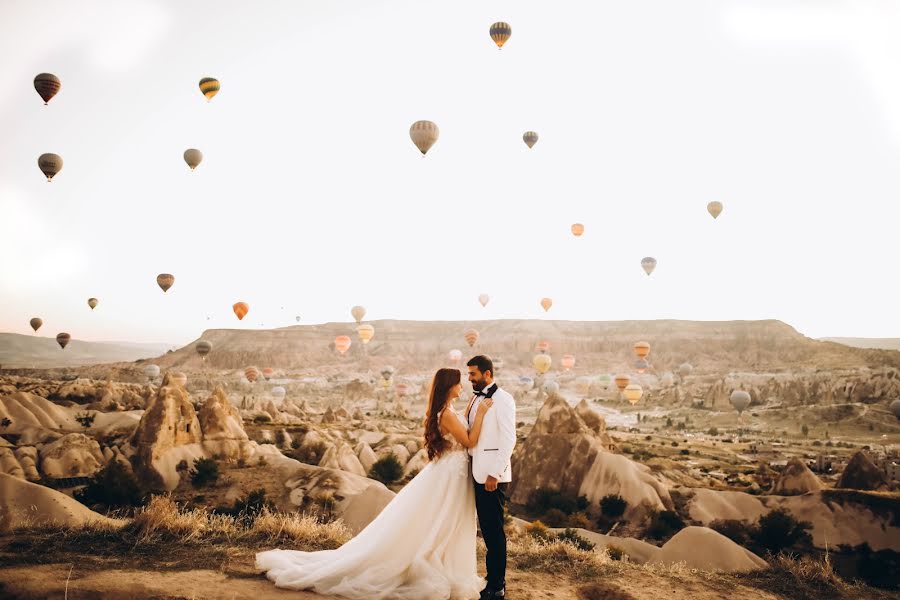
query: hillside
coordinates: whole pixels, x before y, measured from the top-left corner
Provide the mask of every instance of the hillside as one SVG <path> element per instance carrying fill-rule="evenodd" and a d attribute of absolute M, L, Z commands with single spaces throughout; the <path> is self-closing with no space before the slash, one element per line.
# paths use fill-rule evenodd
<path fill-rule="evenodd" d="M 694 365 L 696 373 L 719 373 L 732 370 L 775 371 L 824 368 L 831 369 L 889 366 L 900 367 L 900 352 L 862 349 L 807 338 L 785 323 L 776 320 L 711 322 L 669 320 L 647 321 L 589 322 L 542 320 L 434 321 L 372 321 L 376 334 L 367 347 L 360 342 L 353 323 L 335 323 L 295 326 L 272 330 L 207 330 L 201 337 L 214 345 L 206 366 L 219 369 L 241 368 L 251 365 L 333 372 L 391 365 L 406 370 L 430 369 L 446 363 L 448 350 L 458 347 L 466 356 L 479 352 L 503 358 L 505 369 L 530 369 L 537 342 L 544 340 L 550 343 L 555 366 L 564 352 L 577 355 L 576 372 L 582 368 L 610 371 L 630 368 L 635 358 L 631 346 L 640 339 L 651 343 L 650 363 L 657 372 L 673 369 L 685 361 Z M 202 366 L 192 344 L 154 360 L 159 366 L 198 369 Z M 334 349 L 334 338 L 339 335 L 349 335 L 354 344 L 343 358 Z M 470 350 L 463 334 L 471 326 L 481 333 L 478 341 Z"/>
<path fill-rule="evenodd" d="M 45 368 L 90 365 L 117 362 L 128 362 L 158 356 L 168 350 L 169 345 L 150 343 L 146 344 L 123 342 L 89 342 L 73 339 L 63 351 L 54 338 L 8 333 L 0 333 L 0 364 L 5 368 Z"/>
<path fill-rule="evenodd" d="M 857 348 L 895 350 L 900 350 L 900 338 L 866 338 L 844 337 L 830 337 L 826 338 L 819 338 L 820 340 L 833 342 Z"/>

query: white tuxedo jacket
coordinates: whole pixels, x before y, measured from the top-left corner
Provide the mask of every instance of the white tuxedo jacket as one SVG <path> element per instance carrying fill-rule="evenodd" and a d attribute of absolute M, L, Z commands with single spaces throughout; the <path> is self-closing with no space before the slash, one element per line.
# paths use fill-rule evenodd
<path fill-rule="evenodd" d="M 501 483 L 511 482 L 511 458 L 516 441 L 516 410 L 514 398 L 506 391 L 498 387 L 492 395 L 493 405 L 485 416 L 479 440 L 475 448 L 470 448 L 469 453 L 472 457 L 472 475 L 477 483 L 484 484 L 488 476 L 493 476 Z M 474 422 L 478 407 L 485 397 L 478 396 L 471 405 L 468 414 L 468 422 L 470 430 Z"/>

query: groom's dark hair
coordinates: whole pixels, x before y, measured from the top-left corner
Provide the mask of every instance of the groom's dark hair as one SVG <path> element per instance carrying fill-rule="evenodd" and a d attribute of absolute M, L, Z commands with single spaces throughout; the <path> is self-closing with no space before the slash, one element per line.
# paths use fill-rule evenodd
<path fill-rule="evenodd" d="M 475 366 L 483 373 L 490 371 L 493 378 L 494 375 L 494 368 L 492 360 L 488 356 L 482 355 L 476 355 L 467 362 L 467 366 Z"/>

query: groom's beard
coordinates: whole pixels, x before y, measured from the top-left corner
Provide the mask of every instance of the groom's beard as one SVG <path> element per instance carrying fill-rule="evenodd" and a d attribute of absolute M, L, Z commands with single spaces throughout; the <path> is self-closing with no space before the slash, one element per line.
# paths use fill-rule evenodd
<path fill-rule="evenodd" d="M 476 392 L 481 391 L 486 387 L 486 382 L 482 380 L 483 381 L 477 382 L 473 382 L 472 385 L 473 388 Z"/>

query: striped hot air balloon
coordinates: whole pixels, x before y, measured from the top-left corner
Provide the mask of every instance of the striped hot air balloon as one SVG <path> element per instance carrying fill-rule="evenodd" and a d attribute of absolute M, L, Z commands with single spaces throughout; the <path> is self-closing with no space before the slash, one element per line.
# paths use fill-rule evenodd
<path fill-rule="evenodd" d="M 35 317 L 30 320 L 29 323 L 32 328 L 34 332 L 37 332 L 39 328 L 43 325 L 43 322 L 41 318 L 39 318 Z"/>
<path fill-rule="evenodd" d="M 508 23 L 502 22 L 495 22 L 490 28 L 490 36 L 500 50 L 503 46 L 508 41 L 511 36 L 511 27 Z"/>
<path fill-rule="evenodd" d="M 634 383 L 632 383 L 627 385 L 623 391 L 623 394 L 625 398 L 630 404 L 635 405 L 641 398 L 643 394 L 643 390 L 641 385 Z"/>
<path fill-rule="evenodd" d="M 375 335 L 375 330 L 373 326 L 369 324 L 360 324 L 356 330 L 358 335 L 363 343 L 364 344 L 368 344 Z"/>
<path fill-rule="evenodd" d="M 233 311 L 239 320 L 241 320 L 248 314 L 249 310 L 249 305 L 244 302 L 238 302 L 233 305 Z"/>
<path fill-rule="evenodd" d="M 173 275 L 164 273 L 158 275 L 156 279 L 158 285 L 162 290 L 165 293 L 171 288 L 174 283 L 175 279 Z"/>
<path fill-rule="evenodd" d="M 571 354 L 563 354 L 561 361 L 561 365 L 565 371 L 571 370 L 575 364 L 575 356 Z"/>
<path fill-rule="evenodd" d="M 426 120 L 421 120 L 412 124 L 409 131 L 410 138 L 424 157 L 427 152 L 437 142 L 439 135 L 439 128 L 434 122 Z"/>
<path fill-rule="evenodd" d="M 533 357 L 533 365 L 535 369 L 538 373 L 543 374 L 547 372 L 552 364 L 552 360 L 550 356 L 546 354 L 538 354 Z"/>
<path fill-rule="evenodd" d="M 199 85 L 200 90 L 207 99 L 209 101 L 220 91 L 220 83 L 217 79 L 210 77 L 205 77 L 200 80 Z"/>
<path fill-rule="evenodd" d="M 479 332 L 475 328 L 470 328 L 465 331 L 464 336 L 466 341 L 470 347 L 473 347 L 478 340 L 480 336 Z"/>
<path fill-rule="evenodd" d="M 52 181 L 53 177 L 63 168 L 63 159 L 59 155 L 52 153 L 44 153 L 38 159 L 38 164 L 39 168 L 46 177 L 48 182 Z"/>
<path fill-rule="evenodd" d="M 168 374 L 171 381 L 185 388 L 187 381 L 187 375 L 182 372 L 176 372 Z"/>
<path fill-rule="evenodd" d="M 67 346 L 71 339 L 71 334 L 63 332 L 56 335 L 56 341 L 63 350 Z"/>
<path fill-rule="evenodd" d="M 259 376 L 259 370 L 255 367 L 251 366 L 246 368 L 244 372 L 245 377 L 251 384 L 256 382 Z"/>
<path fill-rule="evenodd" d="M 530 150 L 538 142 L 539 136 L 537 132 L 533 131 L 528 131 L 523 134 L 523 140 Z"/>
<path fill-rule="evenodd" d="M 350 337 L 345 335 L 340 335 L 335 338 L 334 342 L 336 350 L 342 355 L 343 355 L 348 351 L 352 344 L 352 341 Z"/>
<path fill-rule="evenodd" d="M 639 341 L 634 344 L 634 353 L 640 358 L 645 358 L 649 355 L 650 351 L 650 344 L 645 341 Z"/>
<path fill-rule="evenodd" d="M 46 106 L 52 98 L 58 93 L 61 87 L 61 83 L 58 77 L 49 73 L 41 73 L 34 78 L 34 87 L 36 91 L 44 101 Z"/>
<path fill-rule="evenodd" d="M 620 373 L 615 376 L 614 380 L 616 385 L 620 392 L 624 391 L 626 387 L 630 384 L 630 376 L 624 373 Z"/>

